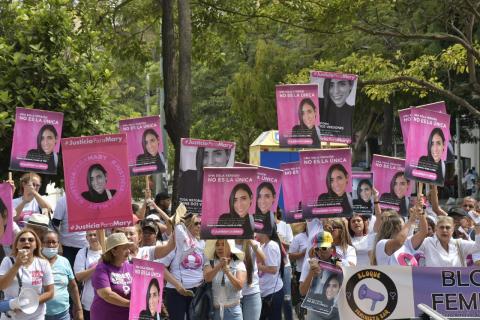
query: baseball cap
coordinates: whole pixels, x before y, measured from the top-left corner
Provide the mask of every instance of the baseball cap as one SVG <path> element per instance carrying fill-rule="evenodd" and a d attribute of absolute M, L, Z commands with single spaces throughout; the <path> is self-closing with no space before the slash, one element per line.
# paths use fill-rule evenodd
<path fill-rule="evenodd" d="M 143 222 L 142 220 L 141 226 L 142 230 L 148 228 L 149 228 L 153 229 L 155 233 L 158 233 L 159 231 L 159 229 L 155 221 L 151 220 L 144 220 Z"/>
<path fill-rule="evenodd" d="M 312 241 L 312 247 L 317 248 L 322 248 L 320 247 L 329 248 L 332 246 L 333 242 L 333 238 L 330 232 L 326 231 L 319 231 L 314 237 Z"/>

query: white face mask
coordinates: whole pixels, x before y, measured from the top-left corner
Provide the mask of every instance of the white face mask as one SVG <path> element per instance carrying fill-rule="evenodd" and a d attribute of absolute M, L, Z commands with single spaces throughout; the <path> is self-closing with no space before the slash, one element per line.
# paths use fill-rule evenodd
<path fill-rule="evenodd" d="M 58 248 L 51 248 L 45 247 L 43 248 L 42 249 L 42 253 L 45 257 L 49 259 L 55 257 L 58 253 Z"/>

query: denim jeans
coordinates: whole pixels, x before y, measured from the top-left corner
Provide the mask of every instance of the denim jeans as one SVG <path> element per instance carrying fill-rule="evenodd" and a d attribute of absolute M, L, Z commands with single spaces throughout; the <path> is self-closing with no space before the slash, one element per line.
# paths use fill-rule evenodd
<path fill-rule="evenodd" d="M 282 289 L 272 294 L 262 298 L 262 310 L 260 319 L 263 320 L 282 320 L 282 306 L 284 298 L 284 292 L 282 287 Z"/>
<path fill-rule="evenodd" d="M 45 315 L 45 320 L 69 320 L 71 319 L 68 308 L 67 310 L 59 314 L 53 315 Z"/>
<path fill-rule="evenodd" d="M 293 314 L 291 296 L 291 288 L 292 274 L 292 270 L 291 266 L 289 266 L 284 268 L 284 272 L 282 280 L 284 285 L 283 286 L 284 296 L 283 307 L 283 311 L 284 319 L 287 320 L 292 320 L 293 318 Z"/>
<path fill-rule="evenodd" d="M 214 320 L 222 320 L 220 319 L 227 320 L 243 320 L 242 310 L 240 304 L 238 304 L 238 305 L 230 307 L 225 307 L 223 311 L 223 318 L 222 318 L 220 313 L 220 309 L 215 308 L 214 311 Z"/>
<path fill-rule="evenodd" d="M 175 288 L 165 288 L 165 302 L 167 310 L 169 314 L 169 318 L 172 320 L 183 320 L 185 319 L 190 320 L 188 313 L 189 307 L 193 297 L 186 297 L 178 293 Z M 195 292 L 196 288 L 194 288 L 189 290 L 191 290 Z"/>
<path fill-rule="evenodd" d="M 253 320 L 259 320 L 260 318 L 261 311 L 262 307 L 262 304 L 260 292 L 253 294 L 244 296 L 241 300 L 242 313 L 250 319 Z"/>

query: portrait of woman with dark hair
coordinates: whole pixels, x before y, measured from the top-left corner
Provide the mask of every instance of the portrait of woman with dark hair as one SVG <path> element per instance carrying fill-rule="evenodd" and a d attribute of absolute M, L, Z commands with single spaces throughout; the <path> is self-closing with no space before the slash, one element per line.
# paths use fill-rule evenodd
<path fill-rule="evenodd" d="M 299 124 L 294 126 L 292 129 L 292 138 L 298 138 L 296 139 L 307 138 L 312 138 L 312 144 L 301 144 L 297 146 L 302 147 L 320 147 L 320 132 L 319 128 L 315 125 L 316 119 L 316 108 L 313 102 L 310 98 L 305 98 L 300 102 L 298 110 L 298 114 Z"/>
<path fill-rule="evenodd" d="M 419 169 L 423 168 L 430 169 L 427 171 L 435 171 L 436 179 L 432 181 L 437 184 L 443 185 L 444 181 L 445 173 L 445 164 L 441 158 L 445 148 L 446 144 L 445 137 L 443 131 L 439 128 L 434 128 L 430 134 L 428 141 L 427 150 L 427 155 L 420 157 L 418 163 Z"/>
<path fill-rule="evenodd" d="M 407 194 L 410 182 L 406 177 L 404 171 L 398 171 L 392 178 L 390 185 L 390 192 L 382 194 L 380 198 L 380 202 L 394 205 L 399 206 L 398 213 L 403 216 L 407 216 L 408 214 L 409 200 Z"/>
<path fill-rule="evenodd" d="M 317 206 L 322 207 L 337 206 L 341 206 L 342 210 L 341 215 L 351 215 L 353 211 L 352 212 L 352 207 L 353 203 L 350 195 L 347 191 L 347 187 L 349 182 L 349 176 L 347 171 L 343 165 L 338 163 L 331 166 L 328 171 L 326 177 L 327 193 L 322 194 L 318 196 L 317 202 Z"/>
<path fill-rule="evenodd" d="M 256 207 L 254 217 L 255 223 L 259 223 L 263 227 L 259 229 L 256 225 L 255 231 L 261 233 L 266 233 L 271 234 L 273 226 L 273 221 L 274 217 L 271 209 L 275 201 L 276 196 L 276 192 L 273 186 L 270 182 L 263 182 L 257 187 L 256 200 Z"/>
<path fill-rule="evenodd" d="M 88 191 L 82 192 L 82 197 L 86 200 L 90 202 L 97 203 L 101 203 L 110 200 L 116 194 L 116 190 L 106 188 L 107 184 L 107 172 L 101 164 L 96 163 L 90 166 L 87 173 L 87 179 Z"/>
<path fill-rule="evenodd" d="M 253 194 L 249 186 L 245 183 L 241 183 L 234 186 L 230 194 L 229 201 L 229 212 L 221 215 L 218 220 L 218 226 L 223 228 L 227 227 L 236 228 L 241 228 L 245 231 L 242 235 L 242 239 L 253 239 L 254 227 L 253 216 L 248 213 L 253 201 Z M 232 238 L 231 235 L 226 237 Z"/>
<path fill-rule="evenodd" d="M 356 213 L 373 213 L 373 205 L 372 201 L 373 191 L 373 187 L 371 181 L 368 179 L 363 179 L 359 181 L 356 190 L 357 199 L 353 199 L 353 208 Z"/>
<path fill-rule="evenodd" d="M 191 198 L 200 199 L 202 198 L 203 176 L 203 167 L 226 167 L 230 157 L 231 149 L 214 148 L 198 147 L 196 153 L 195 162 L 196 166 L 196 170 L 188 170 L 180 172 L 179 181 L 179 196 L 183 198 Z"/>
<path fill-rule="evenodd" d="M 160 304 L 160 288 L 158 280 L 156 278 L 152 278 L 148 286 L 146 294 L 146 310 L 142 310 L 139 315 L 139 320 L 160 320 L 160 315 L 157 311 Z"/>
<path fill-rule="evenodd" d="M 8 222 L 8 209 L 1 198 L 0 199 L 0 219 L 1 217 L 0 226 L 0 240 L 1 240 L 6 230 Z"/>
<path fill-rule="evenodd" d="M 334 133 L 336 131 L 334 127 L 339 127 L 344 129 L 339 132 L 343 135 L 350 137 L 352 136 L 352 131 L 353 107 L 346 102 L 354 86 L 354 80 L 334 79 L 325 79 L 323 86 L 323 99 L 320 99 L 320 119 L 322 123 L 326 123 L 326 126 L 322 125 L 321 129 L 323 134 L 323 130 L 326 129 L 327 135 Z"/>
<path fill-rule="evenodd" d="M 160 143 L 160 138 L 157 132 L 153 129 L 149 128 L 150 129 L 145 130 L 142 136 L 142 145 L 143 153 L 137 156 L 136 161 L 136 166 L 142 166 L 155 165 L 156 169 L 150 172 L 165 172 L 165 160 L 163 154 L 159 149 Z"/>
<path fill-rule="evenodd" d="M 38 133 L 37 138 L 37 148 L 28 151 L 26 157 L 29 160 L 37 162 L 44 163 L 48 165 L 47 171 L 50 173 L 56 173 L 57 169 L 58 161 L 58 155 L 55 151 L 55 147 L 58 140 L 58 135 L 57 131 L 53 125 L 48 124 L 41 127 Z"/>

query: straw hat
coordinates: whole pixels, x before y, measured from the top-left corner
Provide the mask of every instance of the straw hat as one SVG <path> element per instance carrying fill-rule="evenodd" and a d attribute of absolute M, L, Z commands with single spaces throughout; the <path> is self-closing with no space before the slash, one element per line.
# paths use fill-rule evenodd
<path fill-rule="evenodd" d="M 219 239 L 215 240 L 207 240 L 205 246 L 204 254 L 208 260 L 213 260 L 215 257 L 215 246 L 217 241 L 220 240 L 224 240 L 222 239 Z M 239 249 L 235 246 L 235 240 L 229 239 L 225 242 L 229 245 L 230 249 L 232 255 L 233 253 L 238 259 L 243 261 L 245 256 L 244 252 Z"/>
<path fill-rule="evenodd" d="M 133 244 L 133 242 L 129 242 L 127 238 L 124 233 L 114 233 L 109 236 L 108 237 L 106 241 L 106 248 L 105 252 L 107 252 L 116 247 L 119 246 L 127 244 Z"/>

